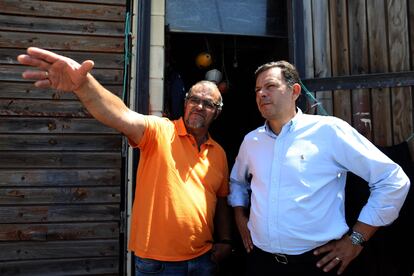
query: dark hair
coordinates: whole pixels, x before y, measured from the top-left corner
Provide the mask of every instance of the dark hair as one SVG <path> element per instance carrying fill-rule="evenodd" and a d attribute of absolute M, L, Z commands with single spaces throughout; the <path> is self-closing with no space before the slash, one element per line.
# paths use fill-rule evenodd
<path fill-rule="evenodd" d="M 259 74 L 272 68 L 280 68 L 283 76 L 285 80 L 289 87 L 291 87 L 296 83 L 300 83 L 300 79 L 299 74 L 295 66 L 288 62 L 284 60 L 280 60 L 282 61 L 271 62 L 264 64 L 257 68 L 256 72 L 255 73 L 256 80 Z"/>

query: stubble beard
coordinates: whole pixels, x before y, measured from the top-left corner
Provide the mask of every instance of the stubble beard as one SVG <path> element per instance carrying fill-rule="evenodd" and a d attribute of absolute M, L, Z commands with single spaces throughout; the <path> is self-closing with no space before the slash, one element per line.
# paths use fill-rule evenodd
<path fill-rule="evenodd" d="M 206 126 L 205 121 L 205 120 L 200 118 L 196 119 L 192 119 L 188 118 L 186 120 L 186 125 L 189 127 L 194 129 L 203 128 Z"/>

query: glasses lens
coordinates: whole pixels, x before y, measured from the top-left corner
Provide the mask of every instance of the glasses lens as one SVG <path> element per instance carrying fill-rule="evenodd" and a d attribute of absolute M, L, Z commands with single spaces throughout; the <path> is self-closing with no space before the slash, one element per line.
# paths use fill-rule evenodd
<path fill-rule="evenodd" d="M 194 96 L 192 96 L 188 98 L 189 103 L 193 105 L 200 105 L 200 102 L 204 108 L 211 110 L 215 109 L 216 105 L 216 104 L 211 101 L 207 100 L 204 100 Z"/>

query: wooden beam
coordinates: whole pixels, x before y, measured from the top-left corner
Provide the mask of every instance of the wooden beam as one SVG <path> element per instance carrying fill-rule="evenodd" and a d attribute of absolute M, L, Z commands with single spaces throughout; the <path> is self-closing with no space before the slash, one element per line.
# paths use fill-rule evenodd
<path fill-rule="evenodd" d="M 380 88 L 412 86 L 414 86 L 414 71 L 404 71 L 406 72 L 385 73 L 342 76 L 323 78 L 306 79 L 302 80 L 307 89 L 311 91 L 340 90 L 347 89 L 357 89 Z"/>

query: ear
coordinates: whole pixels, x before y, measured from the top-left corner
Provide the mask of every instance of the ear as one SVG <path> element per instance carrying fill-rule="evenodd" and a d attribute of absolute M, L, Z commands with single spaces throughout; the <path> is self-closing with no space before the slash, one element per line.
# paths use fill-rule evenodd
<path fill-rule="evenodd" d="M 292 94 L 294 98 L 295 102 L 296 100 L 300 95 L 301 93 L 301 88 L 300 84 L 296 83 L 294 85 L 293 83 L 292 90 Z"/>

